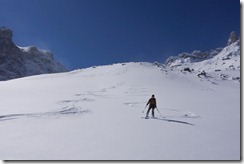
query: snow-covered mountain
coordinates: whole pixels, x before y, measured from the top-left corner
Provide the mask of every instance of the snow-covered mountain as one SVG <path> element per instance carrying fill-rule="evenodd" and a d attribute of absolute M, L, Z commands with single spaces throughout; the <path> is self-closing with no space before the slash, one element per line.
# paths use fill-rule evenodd
<path fill-rule="evenodd" d="M 41 50 L 34 46 L 26 47 L 21 47 L 17 46 L 13 43 L 12 38 L 13 33 L 11 29 L 3 27 L 1 27 L 0 30 L 0 80 L 6 80 L 23 77 L 33 75 L 48 73 L 54 73 L 67 71 L 65 67 L 55 60 L 52 53 L 48 51 L 44 50 Z"/>
<path fill-rule="evenodd" d="M 240 81 L 240 41 L 238 37 L 236 36 L 235 32 L 231 32 L 230 36 L 228 40 L 227 45 L 225 48 L 218 48 L 214 50 L 212 50 L 208 52 L 202 52 L 197 50 L 192 52 L 193 53 L 182 53 L 177 56 L 172 56 L 168 58 L 165 62 L 165 65 L 171 68 L 172 69 L 179 70 L 184 72 L 187 71 L 193 73 L 198 74 L 204 71 L 208 74 L 217 75 L 222 79 L 227 80 L 236 80 Z"/>
<path fill-rule="evenodd" d="M 212 58 L 218 54 L 224 49 L 222 48 L 216 48 L 215 50 L 211 50 L 206 52 L 203 52 L 199 50 L 196 50 L 191 53 L 181 53 L 177 56 L 170 56 L 170 57 L 166 59 L 165 64 L 168 66 L 179 66 L 185 63 L 190 63 L 199 62 Z"/>
<path fill-rule="evenodd" d="M 236 41 L 205 59 L 192 62 L 176 62 L 180 59 L 167 64 L 153 63 L 123 63 L 79 69 L 70 72 L 32 76 L 6 81 L 0 81 L 0 95 L 1 99 L 0 116 L 0 159 L 5 160 L 240 160 L 241 156 L 240 120 L 241 116 L 240 105 L 240 52 L 239 41 Z M 147 109 L 145 105 L 153 93 L 157 98 L 157 107 L 155 114 L 157 118 L 145 119 Z"/>

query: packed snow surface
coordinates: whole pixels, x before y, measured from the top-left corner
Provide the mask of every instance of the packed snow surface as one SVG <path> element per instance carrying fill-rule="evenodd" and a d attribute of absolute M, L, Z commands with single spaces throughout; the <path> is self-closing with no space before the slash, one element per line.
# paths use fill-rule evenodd
<path fill-rule="evenodd" d="M 70 72 L 35 76 L 0 82 L 0 95 L 1 99 L 0 118 L 0 159 L 5 160 L 240 160 L 240 82 L 236 80 L 223 80 L 214 72 L 206 77 L 198 77 L 196 73 L 181 72 L 150 63 L 121 63 L 104 66 L 100 66 L 77 70 Z M 158 112 L 155 108 L 156 119 L 144 119 L 146 111 L 145 106 L 152 94 L 156 96 Z"/>

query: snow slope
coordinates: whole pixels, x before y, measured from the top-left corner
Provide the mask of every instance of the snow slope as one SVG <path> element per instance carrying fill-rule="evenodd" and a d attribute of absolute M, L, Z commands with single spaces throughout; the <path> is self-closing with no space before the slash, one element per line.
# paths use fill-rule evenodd
<path fill-rule="evenodd" d="M 64 73 L 41 75 L 0 82 L 0 95 L 1 99 L 0 118 L 0 159 L 5 160 L 240 160 L 240 83 L 235 80 L 225 80 L 205 77 L 201 79 L 192 73 L 183 73 L 150 63 L 120 63 L 111 65 L 87 68 Z M 143 111 L 147 101 L 153 93 L 156 97 L 158 108 L 163 117 L 155 110 L 158 119 L 142 119 L 145 115 Z"/>

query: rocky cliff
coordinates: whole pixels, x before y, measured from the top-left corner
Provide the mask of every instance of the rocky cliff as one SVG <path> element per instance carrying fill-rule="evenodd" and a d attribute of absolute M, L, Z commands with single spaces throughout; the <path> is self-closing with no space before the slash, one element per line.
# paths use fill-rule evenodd
<path fill-rule="evenodd" d="M 0 80 L 7 80 L 17 78 L 34 75 L 49 73 L 55 73 L 68 71 L 65 67 L 55 60 L 52 53 L 48 51 L 44 50 L 42 50 L 34 46 L 26 47 L 22 47 L 16 46 L 12 40 L 13 32 L 10 28 L 0 27 Z"/>

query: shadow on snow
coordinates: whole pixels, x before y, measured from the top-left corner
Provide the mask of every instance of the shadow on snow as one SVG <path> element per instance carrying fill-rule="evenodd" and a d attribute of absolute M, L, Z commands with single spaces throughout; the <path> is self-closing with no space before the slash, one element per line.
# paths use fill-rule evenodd
<path fill-rule="evenodd" d="M 171 119 L 160 118 L 156 118 L 154 119 L 159 120 L 171 122 L 184 124 L 191 125 L 195 125 L 184 121 L 175 120 Z"/>

